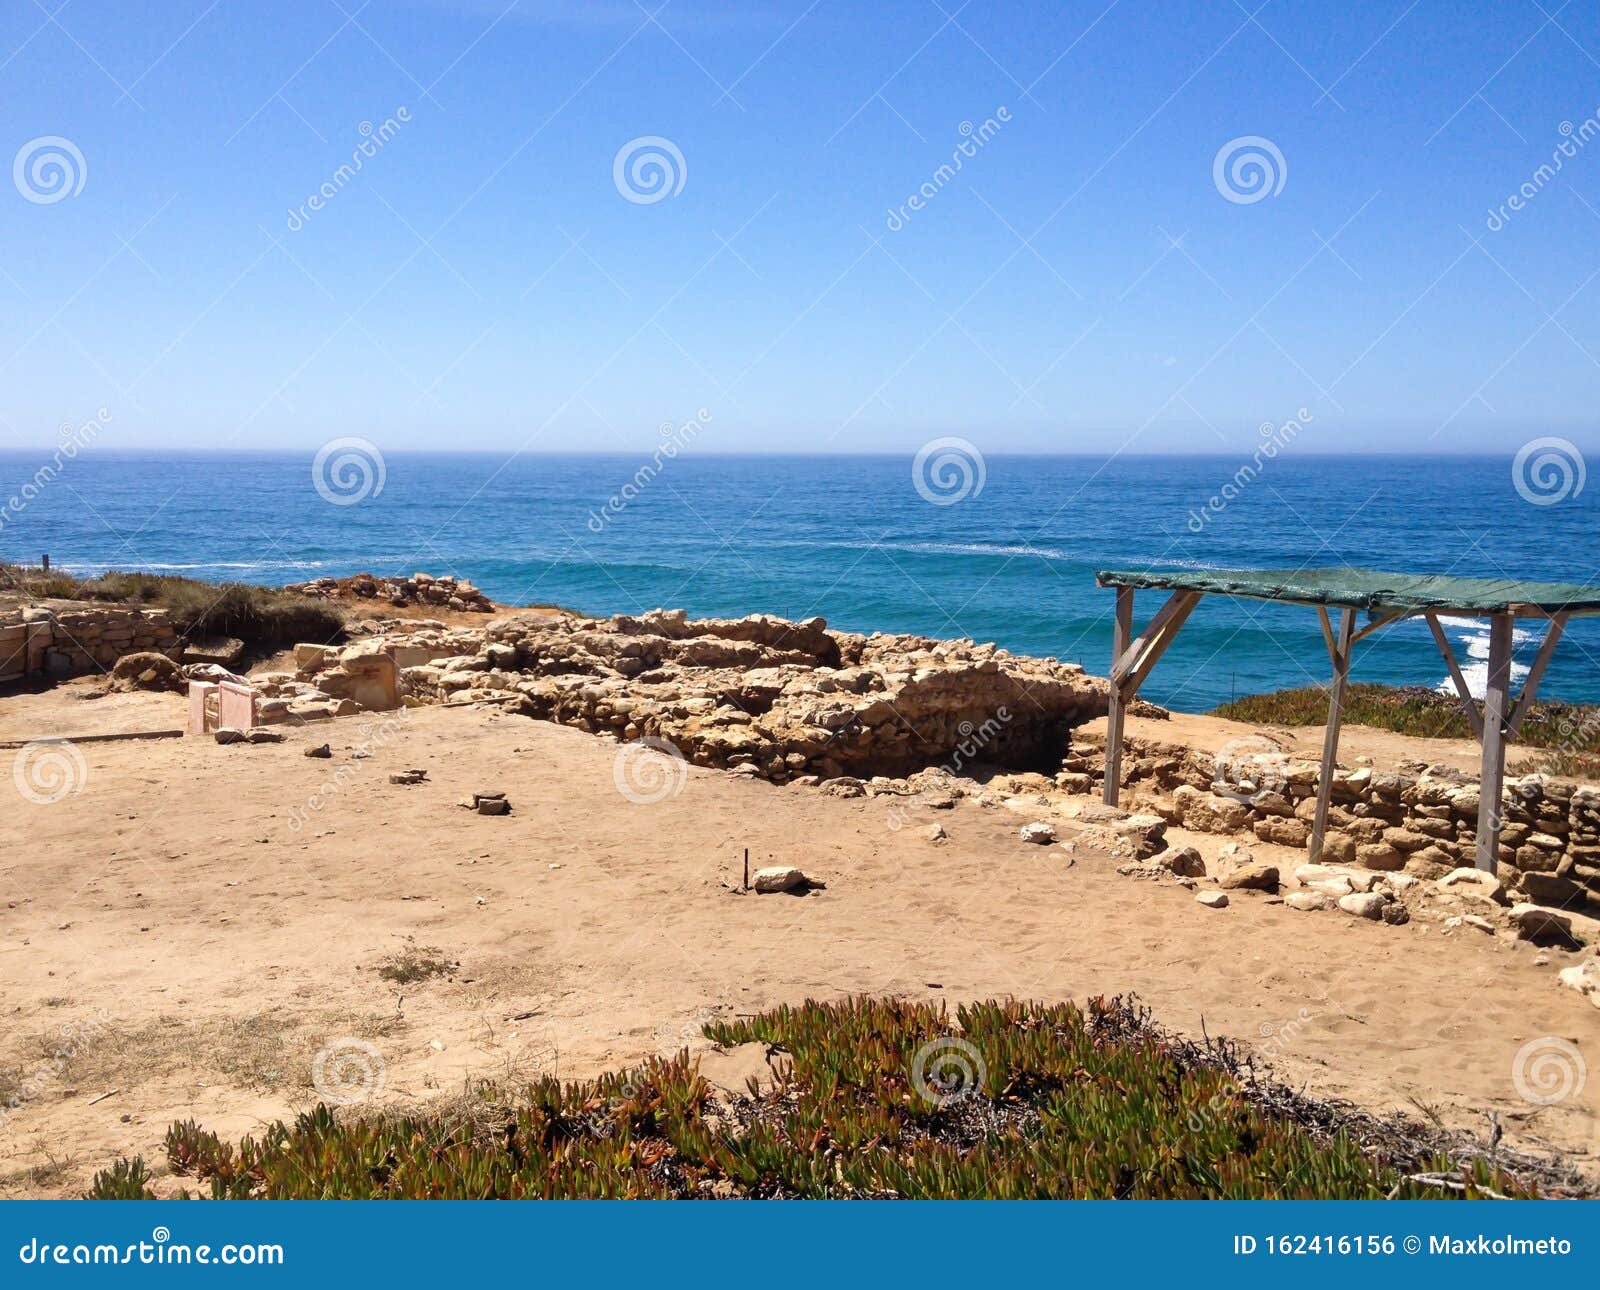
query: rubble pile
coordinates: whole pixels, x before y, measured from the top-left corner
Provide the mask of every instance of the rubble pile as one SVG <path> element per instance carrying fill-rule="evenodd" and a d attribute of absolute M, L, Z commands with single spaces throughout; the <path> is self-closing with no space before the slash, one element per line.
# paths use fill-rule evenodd
<path fill-rule="evenodd" d="M 1258 747 L 1231 757 L 1177 744 L 1131 739 L 1125 744 L 1123 781 L 1128 802 L 1182 827 L 1205 833 L 1254 836 L 1257 840 L 1298 848 L 1306 846 L 1315 809 L 1319 763 Z M 1404 763 L 1393 771 L 1363 765 L 1336 768 L 1323 858 L 1330 862 L 1436 880 L 1475 861 L 1479 781 L 1452 766 Z M 1600 789 L 1534 774 L 1506 779 L 1499 861 L 1508 883 L 1536 901 L 1600 916 Z M 1103 783 L 1103 746 L 1084 736 L 1067 757 L 1065 775 L 1087 792 Z"/>
<path fill-rule="evenodd" d="M 975 761 L 1021 768 L 1058 767 L 1074 727 L 1106 712 L 1106 686 L 1075 665 L 1014 656 L 992 645 L 904 636 L 830 632 L 821 618 L 796 623 L 771 616 L 691 620 L 680 610 L 598 620 L 547 614 L 516 615 L 494 621 L 481 632 L 419 622 L 344 647 L 298 646 L 296 675 L 265 678 L 282 705 L 263 704 L 264 716 L 303 715 L 306 706 L 351 703 L 358 709 L 410 704 L 500 702 L 523 714 L 629 740 L 664 740 L 692 763 L 742 770 L 781 783 L 798 776 L 895 775 L 945 763 L 953 772 Z"/>
<path fill-rule="evenodd" d="M 326 577 L 286 586 L 285 590 L 311 598 L 338 600 L 354 597 L 365 600 L 382 600 L 396 607 L 433 606 L 458 612 L 494 613 L 498 607 L 468 580 L 449 575 L 434 576 L 423 571 L 403 578 L 381 577 L 368 573 L 360 573 L 346 579 Z"/>

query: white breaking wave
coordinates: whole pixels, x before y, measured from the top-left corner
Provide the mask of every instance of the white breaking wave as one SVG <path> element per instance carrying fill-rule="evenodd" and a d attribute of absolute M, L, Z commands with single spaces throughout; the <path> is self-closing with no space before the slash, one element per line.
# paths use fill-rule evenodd
<path fill-rule="evenodd" d="M 1024 544 L 972 543 L 924 543 L 908 545 L 913 549 L 924 550 L 939 553 L 968 554 L 985 554 L 1035 557 L 1052 560 L 1069 561 L 1077 558 L 1070 553 L 1059 549 Z"/>
<path fill-rule="evenodd" d="M 1481 700 L 1486 696 L 1490 645 L 1490 635 L 1487 623 L 1480 620 L 1440 616 L 1441 627 L 1455 630 L 1446 632 L 1455 637 L 1462 675 L 1473 698 Z M 1523 628 L 1513 628 L 1513 654 L 1518 646 L 1533 643 L 1542 639 L 1541 633 Z M 1514 656 L 1508 675 L 1513 692 L 1530 670 L 1529 665 L 1516 662 Z M 1455 694 L 1455 685 L 1448 673 L 1438 682 L 1436 689 L 1443 693 Z"/>
<path fill-rule="evenodd" d="M 113 571 L 161 572 L 182 572 L 198 570 L 232 569 L 245 570 L 276 569 L 314 569 L 326 567 L 332 562 L 317 560 L 275 560 L 271 561 L 254 561 L 175 563 L 164 563 L 139 561 L 132 565 L 128 562 L 100 563 L 90 562 L 58 563 L 55 567 L 74 574 L 98 574 Z M 371 563 L 383 563 L 375 559 Z"/>
<path fill-rule="evenodd" d="M 1441 616 L 1439 620 L 1442 626 L 1454 628 L 1463 633 L 1462 639 L 1471 640 L 1481 637 L 1487 650 L 1488 628 L 1486 622 L 1477 619 Z M 1542 632 L 1513 626 L 1513 646 L 1542 640 Z"/>
<path fill-rule="evenodd" d="M 1023 544 L 977 543 L 959 543 L 924 541 L 841 542 L 823 542 L 816 545 L 838 549 L 903 551 L 933 554 L 982 554 L 1028 556 L 1060 561 L 1071 561 L 1083 558 L 1061 549 Z"/>

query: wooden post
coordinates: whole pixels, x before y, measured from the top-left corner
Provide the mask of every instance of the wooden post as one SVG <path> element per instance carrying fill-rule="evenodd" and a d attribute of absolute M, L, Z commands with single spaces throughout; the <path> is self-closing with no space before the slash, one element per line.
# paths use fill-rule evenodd
<path fill-rule="evenodd" d="M 1512 707 L 1506 722 L 1506 734 L 1508 741 L 1515 738 L 1522 723 L 1537 695 L 1538 689 L 1556 645 L 1562 636 L 1568 618 L 1568 614 L 1555 614 L 1549 622 L 1545 637 L 1525 679 L 1520 697 Z"/>
<path fill-rule="evenodd" d="M 1491 617 L 1488 673 L 1483 715 L 1482 762 L 1475 862 L 1477 869 L 1492 874 L 1496 873 L 1501 823 L 1508 691 L 1513 635 L 1513 618 L 1508 612 Z"/>
<path fill-rule="evenodd" d="M 1342 717 L 1342 712 L 1348 676 L 1357 611 L 1347 607 L 1342 614 L 1336 649 L 1333 653 L 1334 672 L 1330 692 L 1328 715 L 1318 788 L 1318 793 L 1308 858 L 1314 863 L 1319 861 L 1325 839 Z"/>
<path fill-rule="evenodd" d="M 1116 665 L 1129 648 L 1132 631 L 1135 591 L 1131 588 L 1118 586 L 1115 591 L 1116 601 L 1109 700 L 1103 799 L 1106 805 L 1116 806 L 1119 799 L 1125 707 L 1119 678 L 1116 674 Z"/>

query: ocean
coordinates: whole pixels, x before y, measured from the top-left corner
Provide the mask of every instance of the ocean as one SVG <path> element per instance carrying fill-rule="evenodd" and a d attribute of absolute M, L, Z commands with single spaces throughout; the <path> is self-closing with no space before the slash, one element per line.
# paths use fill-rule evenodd
<path fill-rule="evenodd" d="M 1074 660 L 1103 675 L 1110 652 L 1113 593 L 1095 588 L 1094 570 L 1105 567 L 1314 567 L 1347 564 L 1410 571 L 1600 583 L 1600 491 L 1567 490 L 1559 502 L 1517 486 L 1510 457 L 1316 457 L 1283 453 L 1225 498 L 1241 460 L 1225 457 L 1094 457 L 942 456 L 743 456 L 698 454 L 687 440 L 674 453 L 516 456 L 458 453 L 329 453 L 131 455 L 90 443 L 26 499 L 19 492 L 45 461 L 40 452 L 0 452 L 0 560 L 36 562 L 42 553 L 74 573 L 133 568 L 277 585 L 327 575 L 424 571 L 466 576 L 502 603 L 554 603 L 599 615 L 681 606 L 694 615 L 822 615 L 836 628 L 975 637 L 1019 652 Z M 1182 711 L 1204 711 L 1236 695 L 1325 682 L 1329 668 L 1314 610 L 1207 598 L 1147 682 L 1143 697 Z M 1354 678 L 1440 687 L 1446 674 L 1425 623 L 1408 621 L 1358 644 Z M 1543 696 L 1600 703 L 1600 622 L 1574 621 L 1548 669 Z M 1470 677 L 1482 685 L 1488 638 L 1480 623 L 1448 623 Z M 1540 632 L 1517 632 L 1516 676 L 1525 674 Z M 1156 609 L 1162 593 L 1140 593 L 1140 620 Z"/>

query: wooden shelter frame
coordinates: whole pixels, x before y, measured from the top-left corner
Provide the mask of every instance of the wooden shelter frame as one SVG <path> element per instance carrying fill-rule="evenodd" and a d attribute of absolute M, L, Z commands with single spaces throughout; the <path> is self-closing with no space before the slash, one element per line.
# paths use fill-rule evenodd
<path fill-rule="evenodd" d="M 1327 717 L 1308 856 L 1318 861 L 1325 842 L 1353 646 L 1368 636 L 1397 622 L 1421 617 L 1428 623 L 1468 721 L 1481 746 L 1481 773 L 1475 859 L 1477 869 L 1493 874 L 1497 869 L 1506 752 L 1527 714 L 1571 614 L 1531 604 L 1509 604 L 1503 612 L 1487 613 L 1475 608 L 1377 608 L 1359 629 L 1356 608 L 1340 607 L 1336 626 L 1326 604 L 1315 604 L 1332 669 Z M 1135 587 L 1106 581 L 1111 575 L 1101 574 L 1101 585 L 1112 585 L 1116 595 L 1103 798 L 1108 805 L 1117 805 L 1120 794 L 1126 713 L 1138 691 L 1204 595 L 1224 593 L 1177 587 L 1138 634 L 1134 634 Z M 1489 620 L 1489 650 L 1486 691 L 1480 710 L 1440 621 L 1441 615 Z M 1524 620 L 1544 620 L 1546 632 L 1517 697 L 1509 692 L 1515 623 Z"/>

